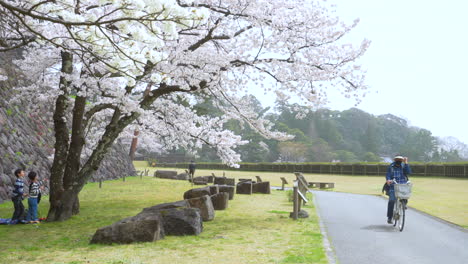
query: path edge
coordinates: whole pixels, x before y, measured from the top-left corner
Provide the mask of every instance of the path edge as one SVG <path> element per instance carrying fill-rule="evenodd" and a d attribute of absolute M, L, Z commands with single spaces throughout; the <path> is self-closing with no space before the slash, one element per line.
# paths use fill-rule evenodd
<path fill-rule="evenodd" d="M 308 192 L 312 193 L 313 198 L 313 202 L 315 206 L 315 210 L 317 215 L 320 229 L 322 235 L 322 239 L 323 245 L 328 261 L 329 264 L 337 264 L 336 254 L 334 251 L 329 239 L 327 231 L 325 225 L 322 220 L 320 213 L 319 206 L 317 202 L 315 194 L 311 191 Z"/>

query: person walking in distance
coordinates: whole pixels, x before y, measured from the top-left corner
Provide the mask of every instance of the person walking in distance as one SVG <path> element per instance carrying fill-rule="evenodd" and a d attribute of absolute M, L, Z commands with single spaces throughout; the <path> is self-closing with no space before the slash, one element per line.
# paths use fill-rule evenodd
<path fill-rule="evenodd" d="M 193 183 L 194 173 L 195 173 L 196 165 L 194 161 L 192 159 L 189 165 L 189 174 L 191 182 Z"/>
<path fill-rule="evenodd" d="M 403 184 L 408 182 L 408 175 L 411 174 L 411 169 L 408 163 L 408 158 L 397 154 L 394 158 L 394 162 L 390 164 L 387 170 L 386 177 L 386 181 L 389 198 L 387 210 L 387 223 L 392 224 L 392 221 L 394 206 L 396 200 L 394 186 L 394 180 L 399 184 Z M 404 205 L 406 206 L 406 202 Z"/>

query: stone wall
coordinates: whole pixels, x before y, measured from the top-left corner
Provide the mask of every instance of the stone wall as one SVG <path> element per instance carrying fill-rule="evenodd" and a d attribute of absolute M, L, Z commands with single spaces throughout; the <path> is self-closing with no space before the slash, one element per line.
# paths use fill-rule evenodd
<path fill-rule="evenodd" d="M 7 193 L 7 189 L 12 186 L 15 180 L 14 170 L 18 168 L 25 169 L 26 172 L 33 170 L 39 173 L 40 177 L 46 187 L 45 191 L 47 192 L 48 180 L 50 175 L 49 170 L 52 164 L 54 139 L 53 136 L 53 128 L 44 119 L 46 115 L 40 112 L 30 113 L 25 112 L 20 105 L 15 105 L 10 102 L 12 93 L 11 84 L 0 81 L 0 203 L 9 199 Z M 92 177 L 89 181 L 96 181 L 100 179 L 114 179 L 130 175 L 135 171 L 134 167 L 128 156 L 128 148 L 118 142 L 102 163 L 99 169 Z M 43 111 L 50 111 L 50 109 L 44 109 Z"/>

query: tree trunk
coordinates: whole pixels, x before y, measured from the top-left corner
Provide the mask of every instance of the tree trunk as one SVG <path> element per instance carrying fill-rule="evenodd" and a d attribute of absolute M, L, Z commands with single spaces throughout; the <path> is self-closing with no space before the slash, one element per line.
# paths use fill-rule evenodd
<path fill-rule="evenodd" d="M 135 154 L 138 142 L 138 139 L 139 131 L 137 130 L 134 131 L 134 136 L 132 140 L 131 146 L 129 154 L 131 160 L 133 161 L 134 159 Z"/>
<path fill-rule="evenodd" d="M 68 153 L 69 139 L 69 132 L 66 120 L 66 114 L 68 105 L 68 97 L 67 88 L 70 84 L 63 75 L 60 79 L 59 87 L 64 93 L 63 95 L 59 95 L 56 102 L 53 118 L 54 122 L 55 140 L 55 150 L 53 163 L 51 169 L 49 202 L 50 200 L 50 208 L 47 217 L 48 221 L 54 221 L 56 219 L 61 207 L 62 192 L 64 191 L 63 186 L 63 177 Z M 72 54 L 65 52 L 61 52 L 62 64 L 61 72 L 68 74 L 72 73 L 73 67 L 73 59 Z"/>
<path fill-rule="evenodd" d="M 78 192 L 74 191 L 67 190 L 62 193 L 60 201 L 58 205 L 51 205 L 49 211 L 49 216 L 53 212 L 53 219 L 48 216 L 47 221 L 63 221 L 68 219 L 72 216 L 78 214 L 79 210 L 79 205 Z"/>
<path fill-rule="evenodd" d="M 97 171 L 102 161 L 116 139 L 123 130 L 130 124 L 140 116 L 135 112 L 129 115 L 122 115 L 118 108 L 114 108 L 114 113 L 101 138 L 88 160 L 81 167 L 79 158 L 81 154 L 84 141 L 83 128 L 87 122 L 83 122 L 84 108 L 86 102 L 85 98 L 76 97 L 73 113 L 73 126 L 70 144 L 67 126 L 64 120 L 66 111 L 66 107 L 57 107 L 66 101 L 66 97 L 60 95 L 57 101 L 57 106 L 54 114 L 54 118 L 56 137 L 54 164 L 51 170 L 51 186 L 50 207 L 47 221 L 63 221 L 68 219 L 79 212 L 79 202 L 78 195 L 81 190 L 93 173 Z M 139 105 L 144 109 L 148 109 L 155 99 L 163 95 L 173 92 L 176 88 L 163 85 L 159 89 L 154 91 L 151 95 L 147 94 Z M 66 86 L 66 81 L 62 84 Z"/>
<path fill-rule="evenodd" d="M 57 203 L 51 204 L 47 221 L 63 221 L 68 219 L 79 212 L 79 202 L 78 195 L 81 190 L 89 178 L 98 168 L 101 162 L 117 137 L 127 125 L 137 118 L 137 114 L 126 116 L 122 118 L 119 110 L 116 110 L 113 117 L 100 141 L 90 157 L 79 171 L 78 168 L 72 161 L 77 159 L 68 160 L 66 168 L 61 176 L 65 179 L 63 183 L 64 190 L 61 194 L 60 199 Z M 81 149 L 79 144 L 72 148 L 74 144 L 70 144 L 68 155 L 79 157 L 78 152 L 81 154 Z M 73 175 L 72 177 L 64 174 L 69 174 Z"/>
<path fill-rule="evenodd" d="M 74 203 L 73 204 L 72 210 L 72 214 L 75 215 L 79 214 L 80 210 L 80 204 L 78 195 L 77 195 Z"/>

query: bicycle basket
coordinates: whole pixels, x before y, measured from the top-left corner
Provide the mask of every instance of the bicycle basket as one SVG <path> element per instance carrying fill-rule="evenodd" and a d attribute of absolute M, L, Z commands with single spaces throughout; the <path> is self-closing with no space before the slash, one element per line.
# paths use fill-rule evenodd
<path fill-rule="evenodd" d="M 404 199 L 409 199 L 411 195 L 412 185 L 413 184 L 396 184 L 394 185 L 395 189 L 395 195 L 397 198 Z"/>

